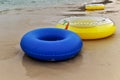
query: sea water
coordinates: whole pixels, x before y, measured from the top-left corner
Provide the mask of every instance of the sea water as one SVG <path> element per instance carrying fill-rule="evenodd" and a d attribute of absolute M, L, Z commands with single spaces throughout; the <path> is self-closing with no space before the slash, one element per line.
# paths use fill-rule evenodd
<path fill-rule="evenodd" d="M 55 5 L 65 4 L 69 4 L 82 3 L 94 1 L 100 1 L 98 0 L 0 0 L 0 11 L 5 10 L 13 9 L 18 8 L 31 7 L 42 7 L 45 6 L 43 7 Z"/>

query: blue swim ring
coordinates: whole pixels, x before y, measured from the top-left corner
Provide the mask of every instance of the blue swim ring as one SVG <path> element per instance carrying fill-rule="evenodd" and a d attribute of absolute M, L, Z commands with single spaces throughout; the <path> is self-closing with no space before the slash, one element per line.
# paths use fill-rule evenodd
<path fill-rule="evenodd" d="M 78 35 L 73 32 L 67 30 L 55 28 L 41 28 L 43 29 L 39 29 L 33 30 L 27 33 L 23 36 L 21 40 L 20 45 L 22 49 L 27 55 L 31 57 L 39 60 L 50 61 L 60 61 L 69 59 L 77 55 L 81 49 L 82 47 L 82 41 Z"/>

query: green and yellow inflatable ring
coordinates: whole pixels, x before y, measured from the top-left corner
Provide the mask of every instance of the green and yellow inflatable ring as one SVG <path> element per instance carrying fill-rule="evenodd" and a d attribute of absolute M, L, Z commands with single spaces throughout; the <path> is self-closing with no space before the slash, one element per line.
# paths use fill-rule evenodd
<path fill-rule="evenodd" d="M 116 31 L 116 27 L 114 23 L 108 18 L 100 17 L 86 16 L 82 16 L 84 17 L 72 17 L 61 19 L 56 26 L 58 28 L 67 29 L 76 33 L 83 39 L 98 39 L 107 37 L 111 35 Z M 68 28 L 65 27 L 67 26 Z M 69 26 L 68 24 L 69 22 Z"/>

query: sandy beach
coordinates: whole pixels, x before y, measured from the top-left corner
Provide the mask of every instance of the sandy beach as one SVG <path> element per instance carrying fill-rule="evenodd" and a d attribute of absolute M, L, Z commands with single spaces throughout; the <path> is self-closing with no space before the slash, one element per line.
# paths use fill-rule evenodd
<path fill-rule="evenodd" d="M 111 3 L 105 4 L 106 8 L 105 10 L 93 11 L 86 11 L 82 8 L 82 4 L 71 4 L 59 6 L 46 7 L 40 8 L 29 8 L 19 9 L 21 8 L 11 10 L 7 10 L 0 12 L 0 80 L 120 80 L 120 47 L 120 35 L 119 37 L 120 31 L 120 0 L 116 1 L 115 0 Z M 52 62 L 43 62 L 34 60 L 26 56 L 22 50 L 21 49 L 19 43 L 21 39 L 21 38 L 26 32 L 37 28 L 54 27 L 60 19 L 71 16 L 87 16 L 85 15 L 92 16 L 102 16 L 107 17 L 113 20 L 117 26 L 117 30 L 115 34 L 107 38 L 102 39 L 98 40 L 83 41 L 84 45 L 82 50 L 78 56 L 74 58 L 67 61 L 51 63 Z"/>

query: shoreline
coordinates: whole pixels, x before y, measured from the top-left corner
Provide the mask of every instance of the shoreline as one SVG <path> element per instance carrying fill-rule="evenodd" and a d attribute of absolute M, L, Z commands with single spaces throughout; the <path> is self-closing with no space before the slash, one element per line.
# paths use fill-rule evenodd
<path fill-rule="evenodd" d="M 57 6 L 43 7 L 33 7 L 25 8 L 21 9 L 23 8 L 18 8 L 10 10 L 8 10 L 0 11 L 0 16 L 5 15 L 28 15 L 26 14 L 31 15 L 36 15 L 40 14 L 44 16 L 45 15 L 53 15 L 54 18 L 54 14 L 56 16 L 61 16 L 60 20 L 62 17 L 77 16 L 84 16 L 89 15 L 87 16 L 91 15 L 90 16 L 95 13 L 96 15 L 100 15 L 106 13 L 106 14 L 109 13 L 115 13 L 120 11 L 110 10 L 106 11 L 107 9 L 99 11 L 100 10 L 96 11 L 87 11 L 85 10 L 85 6 L 84 6 L 85 4 L 78 3 L 76 4 L 65 4 Z M 105 4 L 105 6 L 107 5 L 114 4 L 114 0 L 109 0 L 111 1 L 107 0 L 104 0 L 100 2 L 97 2 L 98 4 L 100 3 Z M 93 3 L 90 4 L 96 4 L 96 2 L 93 2 Z M 49 14 L 47 13 L 48 11 L 49 13 Z"/>
<path fill-rule="evenodd" d="M 71 8 L 77 5 L 82 7 L 79 8 L 83 10 L 85 9 L 83 9 L 85 4 L 91 4 L 89 3 L 94 4 L 103 4 L 112 3 L 113 0 L 112 1 L 110 0 L 102 0 L 104 1 L 101 1 L 97 2 L 99 1 L 95 2 L 91 2 L 93 1 L 86 3 L 79 3 L 75 4 L 75 3 L 70 4 L 66 4 L 52 5 L 48 6 L 44 7 L 46 6 L 36 7 L 31 6 L 33 7 L 25 7 L 21 8 L 23 7 L 20 8 L 8 9 L 0 11 L 0 16 L 2 14 L 6 14 L 10 12 L 11 11 L 16 11 L 14 10 L 18 11 L 26 9 L 37 9 L 41 8 L 39 9 L 50 8 L 57 8 L 63 6 L 63 8 L 67 7 L 65 8 L 70 7 L 68 8 L 72 7 Z"/>

